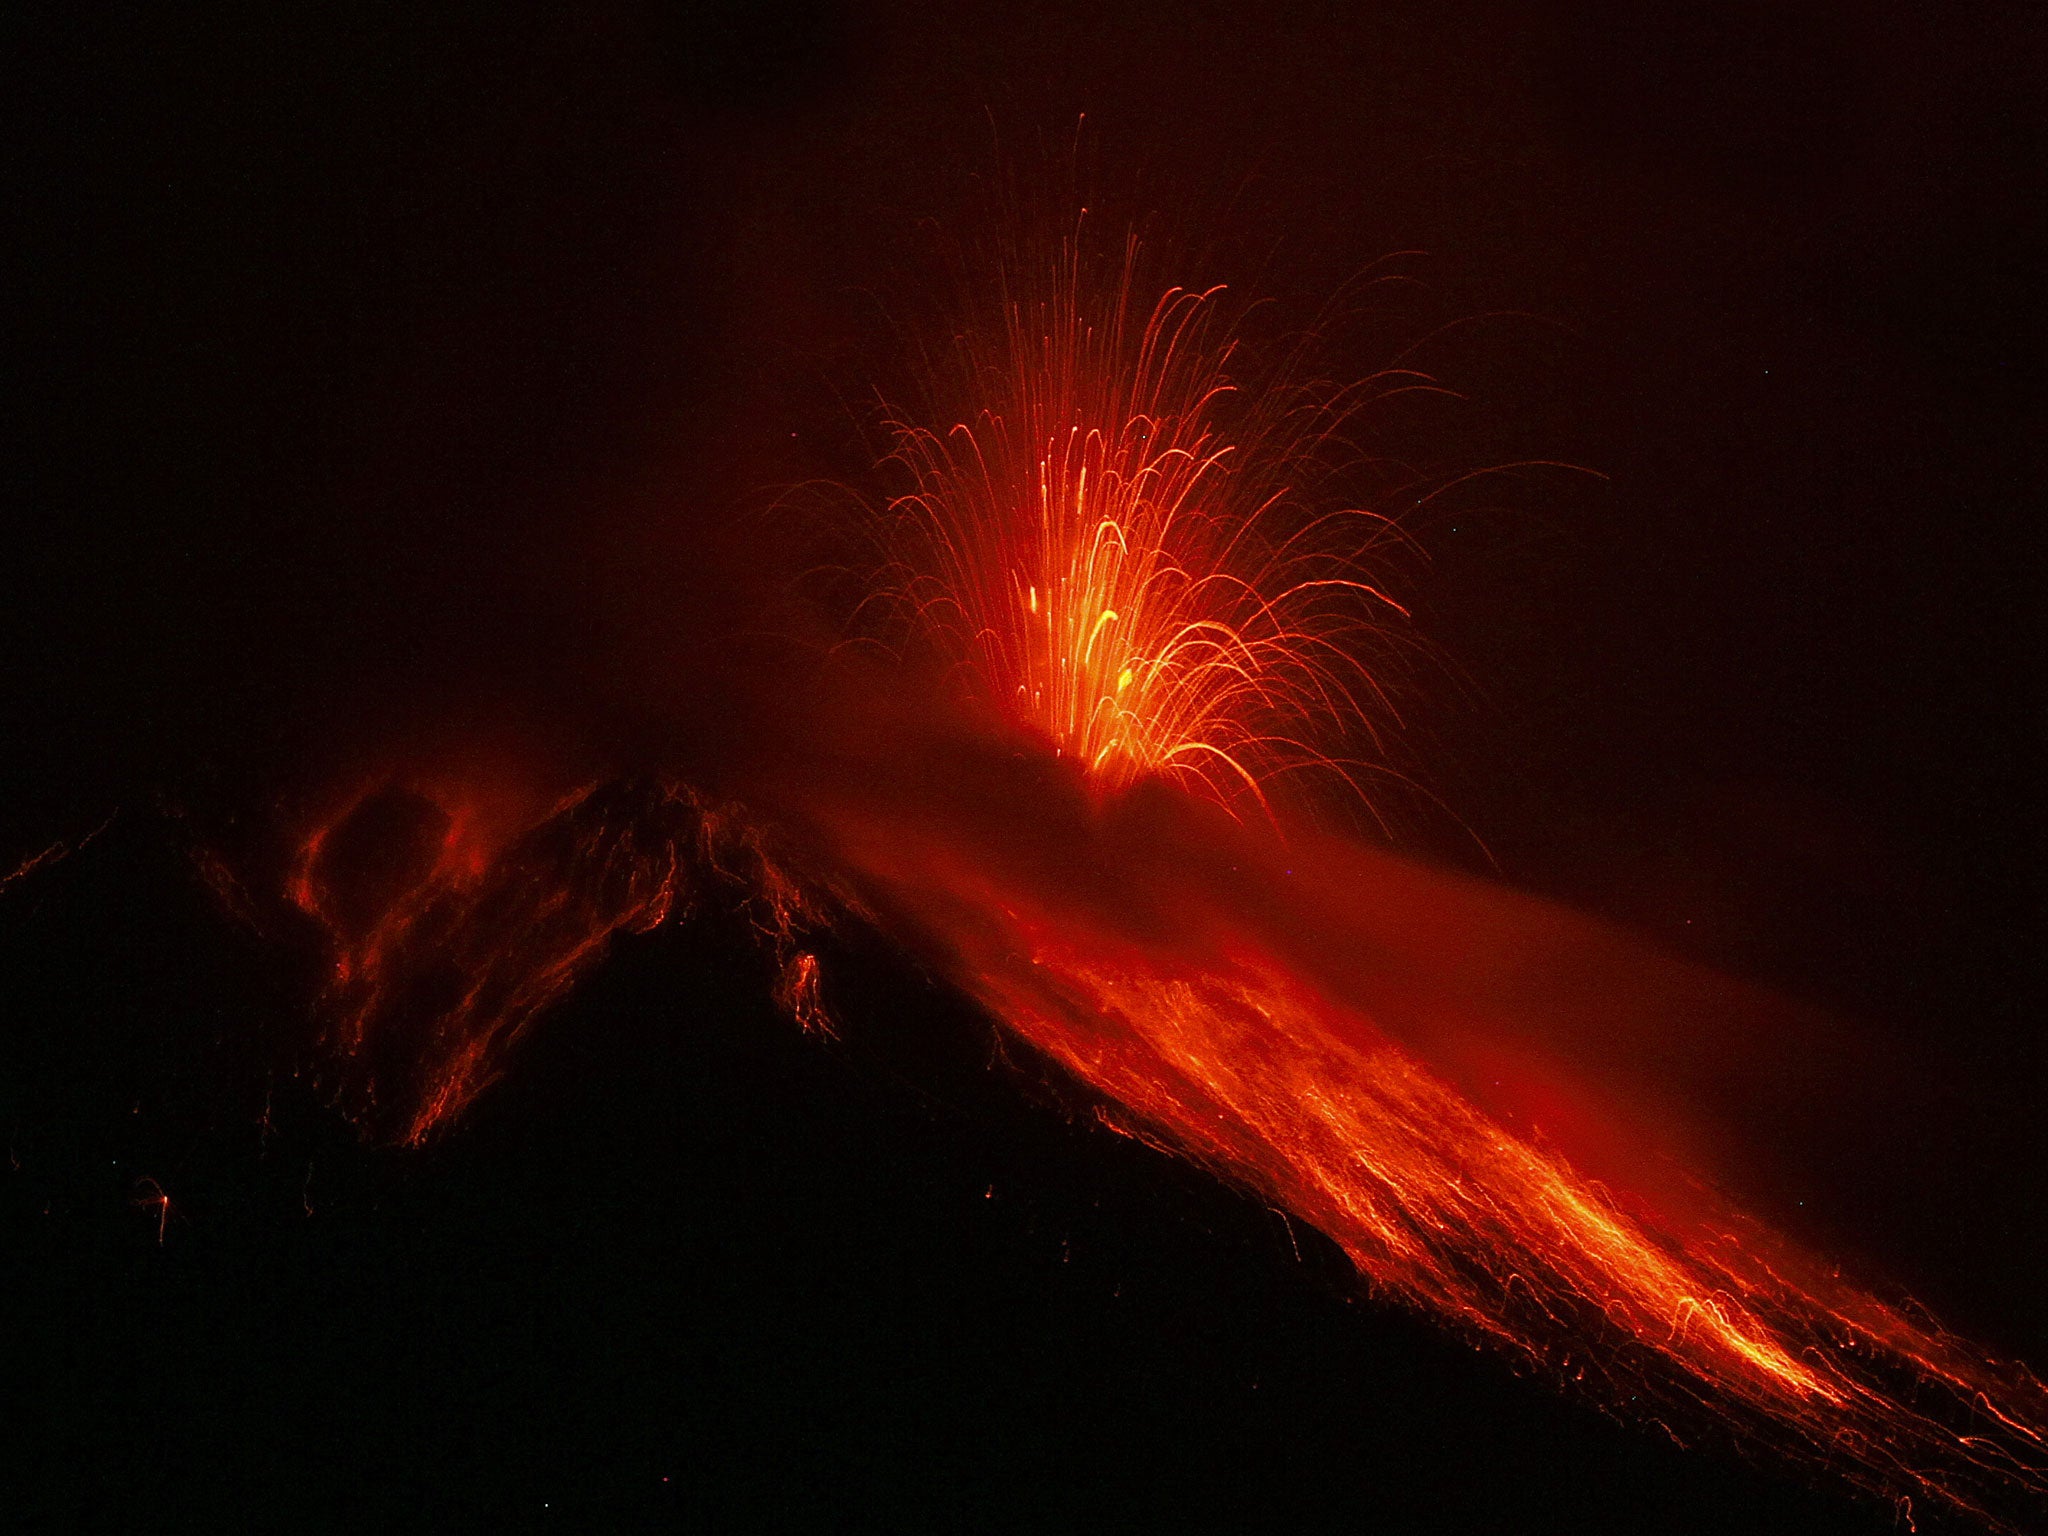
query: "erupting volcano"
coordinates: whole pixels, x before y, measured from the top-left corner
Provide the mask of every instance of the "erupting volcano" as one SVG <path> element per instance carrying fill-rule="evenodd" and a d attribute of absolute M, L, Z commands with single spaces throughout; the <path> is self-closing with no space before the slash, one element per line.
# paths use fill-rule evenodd
<path fill-rule="evenodd" d="M 1316 742 L 1372 726 L 1366 703 L 1386 704 L 1368 663 L 1380 613 L 1403 611 L 1363 574 L 1394 525 L 1363 508 L 1306 510 L 1295 477 L 1325 478 L 1318 456 L 1367 397 L 1430 384 L 1418 374 L 1388 373 L 1353 391 L 1317 393 L 1286 383 L 1247 401 L 1226 373 L 1233 353 L 1219 290 L 1168 289 L 1148 306 L 1135 288 L 1143 254 L 1133 240 L 1112 293 L 1096 304 L 1076 240 L 1007 290 L 993 320 L 962 331 L 952 359 L 963 416 L 943 429 L 897 419 L 892 465 L 913 481 L 877 522 L 889 560 L 880 578 L 910 626 L 989 712 L 1082 764 L 1092 785 L 1117 790 L 1153 774 L 1227 802 L 1246 794 L 1265 802 L 1266 787 L 1292 768 L 1335 767 Z M 1218 416 L 1231 406 L 1234 430 L 1225 434 Z"/>
<path fill-rule="evenodd" d="M 9 11 L 10 406 L 0 753 L 0 1303 L 10 1401 L 0 1498 L 6 1529 L 1076 1532 L 2011 1536 L 2048 1530 L 2048 851 L 2042 685 L 2048 240 L 2048 11 L 2039 6 L 921 3 L 917 0 L 639 0 L 552 9 L 86 4 Z"/>
<path fill-rule="evenodd" d="M 1561 1121 L 1530 1110 L 1527 1086 L 1559 1041 L 1626 1042 L 1773 1005 L 1561 909 L 1413 863 L 1316 825 L 1304 773 L 1365 799 L 1395 717 L 1378 669 L 1402 644 L 1379 560 L 1398 530 L 1379 512 L 1319 504 L 1332 451 L 1363 401 L 1430 381 L 1397 371 L 1354 391 L 1237 387 L 1221 291 L 1146 287 L 1135 243 L 1100 271 L 1072 240 L 1035 267 L 1013 266 L 930 380 L 929 414 L 895 412 L 883 474 L 899 482 L 852 531 L 872 549 L 834 653 L 799 689 L 797 745 L 763 757 L 719 797 L 659 779 L 540 792 L 434 770 L 359 786 L 303 838 L 287 894 L 330 946 L 326 1009 L 344 1103 L 399 1140 L 424 1140 L 504 1067 L 506 1045 L 597 959 L 610 935 L 662 923 L 704 885 L 738 882 L 778 951 L 781 1002 L 808 1027 L 830 1027 L 831 979 L 802 935 L 863 924 L 901 944 L 1070 1078 L 1104 1121 L 1249 1188 L 1337 1243 L 1369 1288 L 1686 1438 L 1714 1433 L 1825 1467 L 1907 1512 L 1926 1502 L 2009 1528 L 2017 1502 L 2048 1490 L 2048 1399 L 2025 1369 L 1994 1363 L 1919 1315 L 1879 1300 L 1759 1224 L 1673 1161 L 1684 1109 L 1651 1126 L 1617 1104 Z M 1599 1091 L 1554 1063 L 1549 1074 L 1586 1106 Z"/>

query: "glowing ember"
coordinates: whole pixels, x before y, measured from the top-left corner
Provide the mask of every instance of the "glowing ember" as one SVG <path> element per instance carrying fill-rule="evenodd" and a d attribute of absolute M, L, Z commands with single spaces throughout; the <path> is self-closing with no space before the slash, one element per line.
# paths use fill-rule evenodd
<path fill-rule="evenodd" d="M 13 870 L 0 875 L 0 895 L 4 895 L 10 888 L 33 877 L 39 872 L 67 858 L 85 847 L 106 831 L 117 815 L 118 810 L 82 836 L 73 841 L 59 840 L 22 859 Z"/>
<path fill-rule="evenodd" d="M 161 1247 L 166 1241 L 168 1225 L 173 1216 L 177 1214 L 175 1206 L 156 1179 L 145 1176 L 137 1181 L 133 1205 L 147 1213 L 155 1221 L 157 1241 Z"/>

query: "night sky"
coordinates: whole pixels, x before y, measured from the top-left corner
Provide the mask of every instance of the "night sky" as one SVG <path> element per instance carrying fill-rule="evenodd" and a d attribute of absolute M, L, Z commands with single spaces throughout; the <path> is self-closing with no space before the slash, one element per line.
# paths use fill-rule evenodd
<path fill-rule="evenodd" d="M 645 7 L 619 0 L 544 18 L 367 5 L 317 17 L 265 7 L 15 7 L 4 21 L 12 535 L 0 571 L 0 868 L 100 830 L 73 854 L 0 891 L 1 1500 L 19 1529 L 518 1529 L 1879 1533 L 1893 1516 L 1807 1477 L 1619 1422 L 1362 1293 L 1335 1250 L 1243 1194 L 1075 1116 L 1074 1092 L 901 956 L 855 931 L 832 941 L 841 1038 L 806 1038 L 772 1004 L 772 963 L 731 910 L 620 942 L 455 1130 L 421 1152 L 370 1145 L 302 1079 L 315 960 L 304 938 L 237 921 L 196 871 L 195 851 L 267 857 L 280 810 L 386 742 L 450 720 L 586 760 L 726 773 L 757 673 L 703 664 L 784 572 L 742 529 L 779 486 L 870 470 L 874 399 L 942 317 L 915 276 L 932 243 L 974 239 L 997 186 L 1088 200 L 1299 329 L 1369 270 L 1413 279 L 1346 300 L 1319 362 L 1353 378 L 1407 355 L 1462 395 L 1367 418 L 1371 448 L 1429 475 L 1531 459 L 1582 467 L 1492 475 L 1415 513 L 1400 585 L 1428 654 L 1404 693 L 1403 761 L 1455 815 L 1411 828 L 1412 850 L 1611 917 L 1680 952 L 1833 1010 L 1868 1044 L 1869 1079 L 1753 1107 L 1742 1192 L 1774 1219 L 2003 1353 L 2045 1365 L 2048 821 L 2041 812 L 2044 426 L 2048 426 L 2048 37 L 2031 6 L 1493 4 Z"/>

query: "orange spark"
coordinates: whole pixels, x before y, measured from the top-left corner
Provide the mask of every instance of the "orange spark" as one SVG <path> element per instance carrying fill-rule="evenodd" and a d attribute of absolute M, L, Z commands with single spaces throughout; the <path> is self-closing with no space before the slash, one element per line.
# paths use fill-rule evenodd
<path fill-rule="evenodd" d="M 152 1213 L 156 1220 L 159 1245 L 164 1245 L 168 1223 L 176 1210 L 167 1193 L 154 1178 L 144 1176 L 136 1181 L 136 1190 L 141 1191 L 146 1185 L 149 1192 L 145 1194 L 138 1193 L 134 1201 L 135 1205 Z"/>

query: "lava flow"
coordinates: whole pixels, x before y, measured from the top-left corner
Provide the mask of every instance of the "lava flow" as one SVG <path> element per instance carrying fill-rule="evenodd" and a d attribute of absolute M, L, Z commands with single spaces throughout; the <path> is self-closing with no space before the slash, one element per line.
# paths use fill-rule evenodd
<path fill-rule="evenodd" d="M 1477 1078 L 1473 1066 L 1544 1059 L 1545 1040 L 1655 1036 L 1710 1010 L 1756 1011 L 1745 989 L 1652 954 L 1587 919 L 1343 840 L 1297 829 L 1286 845 L 1162 784 L 1104 797 L 1064 763 L 956 740 L 913 753 L 839 756 L 802 791 L 800 812 L 879 922 L 1021 1038 L 1092 1091 L 1105 1124 L 1197 1162 L 1321 1229 L 1373 1287 L 1689 1440 L 1718 1434 L 1825 1467 L 1910 1512 L 1919 1499 L 2010 1529 L 2007 1508 L 2048 1488 L 2047 1398 L 2025 1370 L 1987 1360 L 1916 1313 L 1880 1301 L 1738 1211 L 1670 1160 L 1666 1122 L 1536 1120 L 1515 1097 L 1528 1083 Z"/>
<path fill-rule="evenodd" d="M 705 890 L 729 895 L 745 906 L 782 969 L 777 996 L 804 1028 L 830 1028 L 819 996 L 816 957 L 798 943 L 801 931 L 824 921 L 813 900 L 784 874 L 753 823 L 671 779 L 592 780 L 545 786 L 541 777 L 479 766 L 472 753 L 427 754 L 433 765 L 387 770 L 356 786 L 300 836 L 283 893 L 291 909 L 314 923 L 325 971 L 318 1006 L 326 1077 L 336 1102 L 368 1132 L 417 1147 L 449 1124 L 502 1070 L 513 1041 L 600 960 L 617 934 L 649 931 L 683 912 Z"/>

